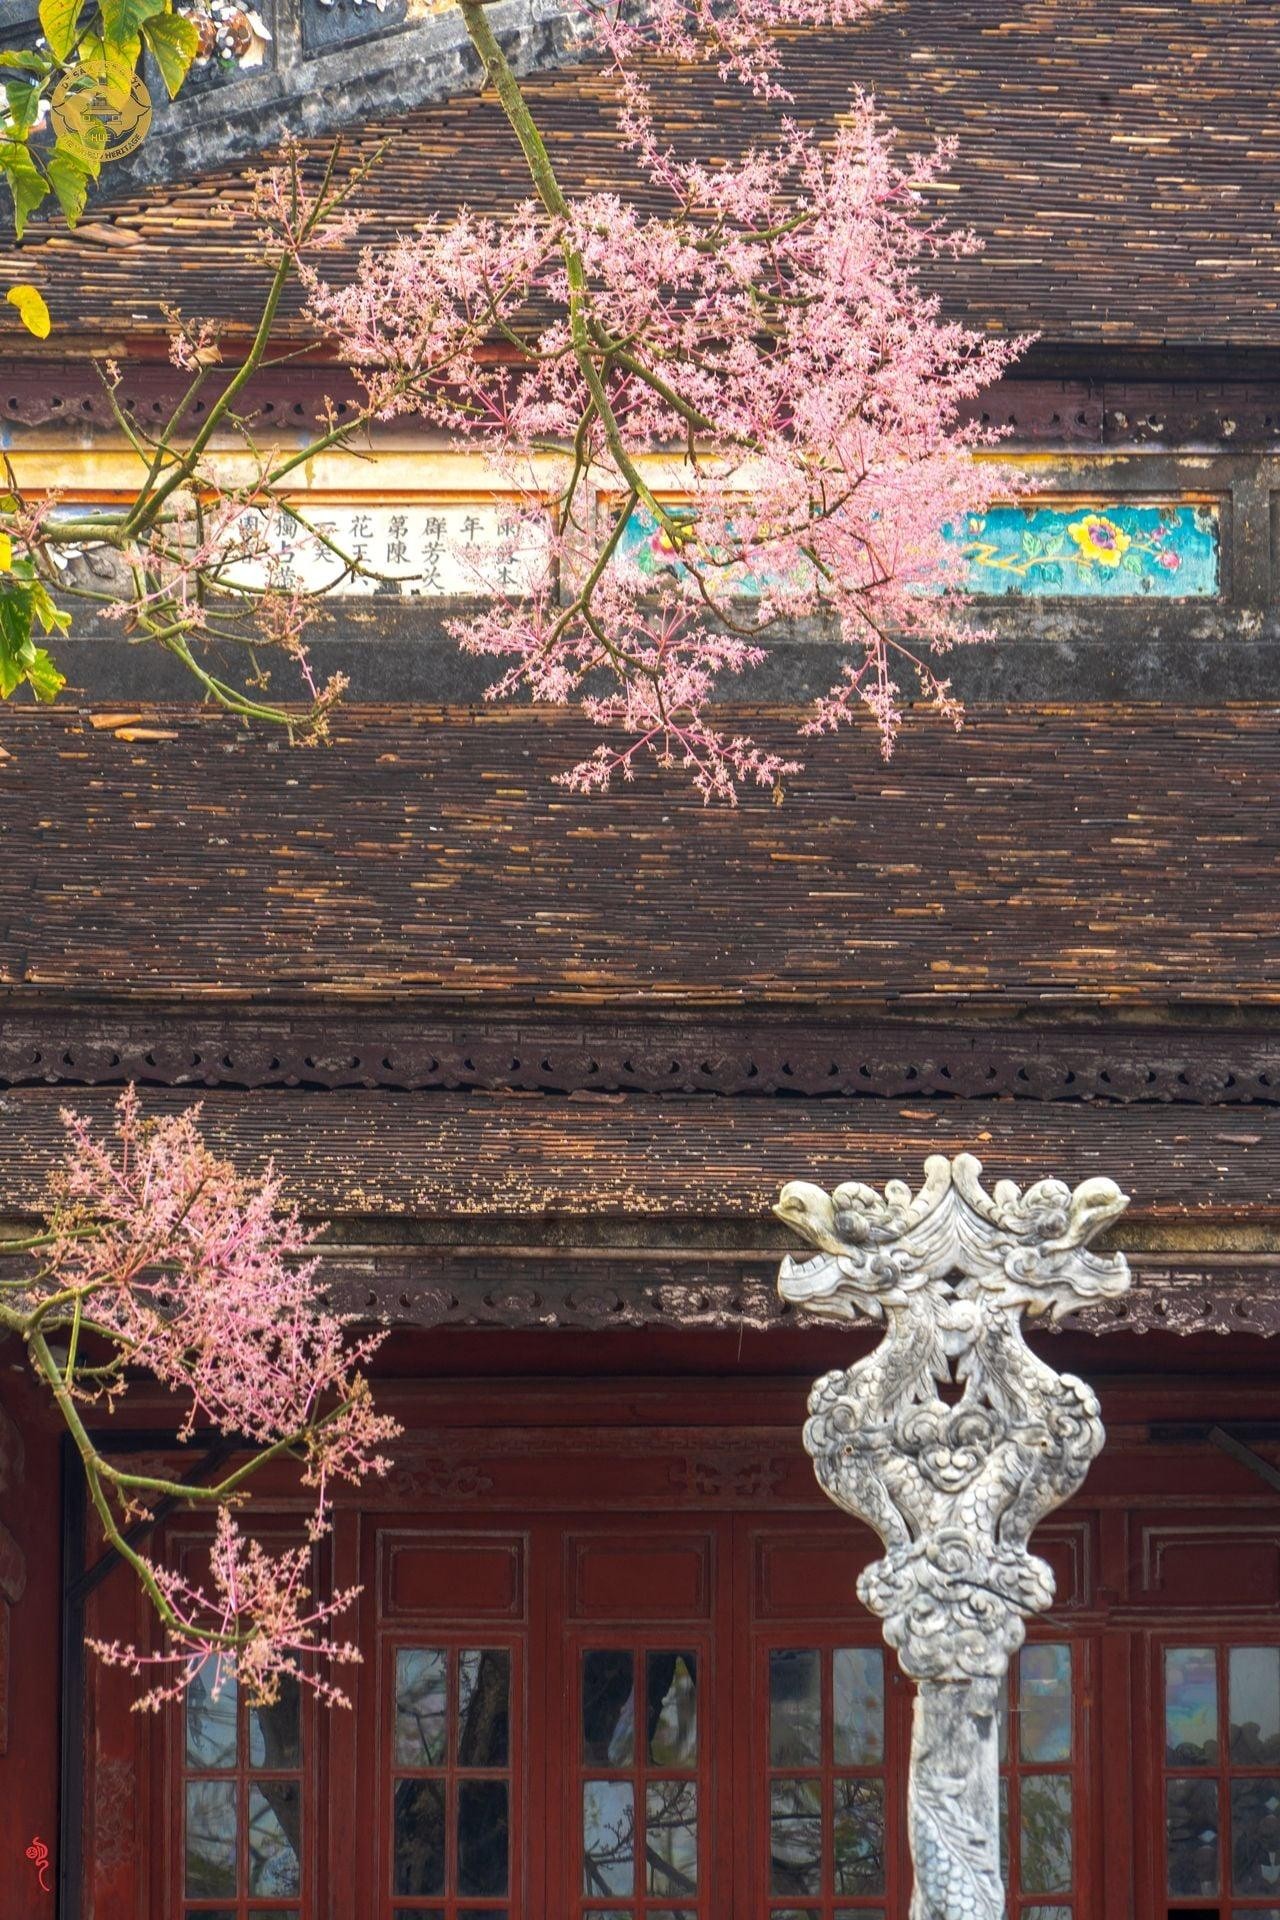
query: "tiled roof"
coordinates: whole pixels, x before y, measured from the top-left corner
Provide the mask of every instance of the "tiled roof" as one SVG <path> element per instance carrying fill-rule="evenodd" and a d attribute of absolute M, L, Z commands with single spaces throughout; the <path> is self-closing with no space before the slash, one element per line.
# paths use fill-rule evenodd
<path fill-rule="evenodd" d="M 311 1216 L 466 1220 L 554 1216 L 598 1224 L 601 1217 L 770 1224 L 770 1207 L 784 1181 L 800 1175 L 830 1188 L 851 1175 L 876 1185 L 895 1177 L 915 1177 L 929 1153 L 975 1151 L 994 1176 L 1028 1180 L 1069 1167 L 1073 1181 L 1106 1173 L 1136 1197 L 1124 1227 L 1275 1221 L 1280 1210 L 1280 1112 L 1252 1109 L 1246 1131 L 1214 1109 L 1039 1107 L 1023 1103 L 937 1102 L 904 1110 L 891 1101 L 714 1100 L 637 1096 L 603 1104 L 504 1095 L 268 1094 L 221 1092 L 202 1096 L 202 1127 L 211 1145 L 249 1169 L 274 1161 L 289 1196 Z M 0 1143 L 10 1195 L 39 1195 L 66 1137 L 60 1114 L 70 1104 L 105 1132 L 117 1094 L 108 1090 L 25 1089 L 0 1093 Z M 183 1111 L 192 1103 L 188 1092 L 146 1090 L 148 1113 Z"/>
<path fill-rule="evenodd" d="M 987 252 L 939 272 L 947 306 L 989 330 L 1041 329 L 1053 343 L 1276 345 L 1280 294 L 1276 233 L 1280 186 L 1280 0 L 976 0 L 960 7 L 931 0 L 891 0 L 857 30 L 791 36 L 786 65 L 800 117 L 829 125 L 855 85 L 869 88 L 912 144 L 934 131 L 958 138 L 953 186 L 938 203 L 984 235 Z M 220 204 L 245 197 L 243 166 L 170 189 L 148 189 L 93 211 L 79 234 L 36 237 L 24 250 L 23 272 L 46 290 L 64 342 L 76 331 L 107 335 L 158 325 L 161 300 L 247 322 L 262 282 L 247 260 L 245 235 Z M 389 153 L 368 190 L 366 239 L 378 244 L 435 209 L 497 205 L 527 191 L 512 138 L 493 99 L 467 96 L 355 132 L 358 151 L 388 139 Z M 567 184 L 576 189 L 620 184 L 607 81 L 596 71 L 577 69 L 532 78 L 527 87 Z M 671 68 L 655 75 L 663 120 L 671 135 L 704 152 L 723 154 L 768 123 L 772 112 L 706 73 Z"/>
<path fill-rule="evenodd" d="M 780 807 L 754 792 L 737 811 L 706 809 L 679 783 L 653 774 L 599 803 L 568 795 L 550 779 L 598 738 L 582 721 L 515 710 L 484 715 L 355 707 L 338 715 L 333 750 L 299 750 L 188 707 L 159 713 L 161 740 L 130 745 L 62 705 L 47 714 L 12 705 L 0 714 L 6 857 L 0 879 L 0 985 L 33 996 L 263 997 L 578 1007 L 820 1009 L 827 1018 L 883 1003 L 952 1009 L 962 1000 L 1004 1011 L 1280 1002 L 1274 875 L 1280 846 L 1280 728 L 1274 708 L 975 708 L 960 736 L 931 720 L 909 724 L 890 767 L 879 762 L 870 733 L 805 743 L 807 766 Z M 794 741 L 795 714 L 726 714 L 776 744 Z"/>

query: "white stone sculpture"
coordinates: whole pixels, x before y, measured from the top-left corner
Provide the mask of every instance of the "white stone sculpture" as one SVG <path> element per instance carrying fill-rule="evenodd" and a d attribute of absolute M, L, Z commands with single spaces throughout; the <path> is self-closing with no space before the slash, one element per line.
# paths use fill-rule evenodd
<path fill-rule="evenodd" d="M 875 1528 L 887 1552 L 858 1579 L 858 1598 L 884 1622 L 884 1636 L 917 1686 L 909 1786 L 909 1834 L 915 1877 L 910 1920 L 1000 1920 L 1006 1909 L 999 1863 L 998 1706 L 1001 1678 L 1024 1637 L 1026 1617 L 1047 1610 L 1055 1594 L 1051 1569 L 1028 1548 L 1035 1524 L 1075 1493 L 1104 1440 L 1097 1399 L 1085 1382 L 1046 1366 L 1024 1343 L 1023 1315 L 1054 1317 L 1126 1291 L 1130 1275 L 1123 1255 L 1094 1256 L 1085 1243 L 1122 1213 L 1128 1199 L 1110 1179 L 1090 1178 L 1072 1190 L 1058 1180 L 1041 1180 L 1023 1192 L 1007 1179 L 986 1193 L 974 1155 L 927 1158 L 920 1193 L 895 1180 L 880 1193 L 852 1181 L 830 1193 L 800 1180 L 784 1186 L 775 1213 L 821 1251 L 810 1258 L 784 1258 L 777 1285 L 786 1302 L 832 1319 L 879 1321 L 886 1333 L 872 1354 L 814 1384 L 803 1438 L 823 1488 L 837 1504 Z"/>

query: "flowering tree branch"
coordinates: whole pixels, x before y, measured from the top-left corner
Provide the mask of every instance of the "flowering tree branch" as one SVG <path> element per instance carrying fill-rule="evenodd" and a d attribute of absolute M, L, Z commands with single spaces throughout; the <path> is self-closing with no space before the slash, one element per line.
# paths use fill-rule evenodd
<path fill-rule="evenodd" d="M 0 1331 L 21 1340 L 74 1440 L 103 1537 L 141 1581 L 166 1635 L 159 1652 L 99 1644 L 104 1659 L 158 1678 L 139 1704 L 152 1706 L 180 1692 L 212 1662 L 215 1690 L 233 1675 L 255 1700 L 272 1701 L 290 1672 L 333 1701 L 343 1698 L 327 1667 L 357 1657 L 353 1647 L 332 1637 L 329 1624 L 355 1597 L 352 1591 L 317 1598 L 310 1589 L 313 1549 L 330 1528 L 333 1487 L 387 1470 L 381 1449 L 398 1429 L 375 1410 L 363 1368 L 379 1344 L 376 1336 L 353 1340 L 317 1303 L 312 1236 L 282 1203 L 275 1173 L 251 1182 L 211 1154 L 198 1133 L 195 1113 L 148 1123 L 131 1090 L 118 1103 L 114 1140 L 98 1141 L 83 1121 L 67 1113 L 68 1150 L 53 1183 L 47 1225 L 42 1231 L 0 1241 Z M 205 1486 L 120 1466 L 96 1445 L 86 1416 L 115 1407 L 139 1373 L 147 1373 L 177 1396 L 184 1409 L 178 1440 L 210 1427 L 249 1456 Z M 296 1461 L 313 1499 L 305 1543 L 276 1556 L 242 1531 L 237 1515 L 253 1479 L 269 1461 Z M 163 1498 L 208 1510 L 216 1521 L 208 1582 L 200 1586 L 147 1554 L 129 1538 L 130 1525 Z"/>
<path fill-rule="evenodd" d="M 391 245 L 364 251 L 354 277 L 324 278 L 316 252 L 349 234 L 359 195 L 330 171 L 314 186 L 299 148 L 257 180 L 253 216 L 274 277 L 252 350 L 196 434 L 183 441 L 181 409 L 153 444 L 118 413 L 147 470 L 137 502 L 104 524 L 131 577 L 111 607 L 131 632 L 180 658 L 212 698 L 252 718 L 291 722 L 287 711 L 209 667 L 209 649 L 262 636 L 305 660 L 300 634 L 314 604 L 271 577 L 271 556 L 253 552 L 266 581 L 244 586 L 245 506 L 280 504 L 307 525 L 289 484 L 300 465 L 368 424 L 412 415 L 486 457 L 537 545 L 541 568 L 450 627 L 463 648 L 501 663 L 490 696 L 578 703 L 609 740 L 561 777 L 580 792 L 602 791 L 648 756 L 685 769 L 705 799 L 733 800 L 742 781 L 774 786 L 798 764 L 719 728 L 714 705 L 728 683 L 760 666 L 779 632 L 800 619 L 837 631 L 848 652 L 841 678 L 809 714 L 808 731 L 832 730 L 867 709 L 889 754 L 907 687 L 959 723 L 942 656 L 958 641 L 981 638 L 965 620 L 964 561 L 947 528 L 990 502 L 994 480 L 971 455 L 995 436 L 963 420 L 967 404 L 1008 366 L 1023 343 L 993 340 L 945 319 L 919 278 L 928 263 L 978 244 L 930 216 L 927 195 L 951 156 L 947 145 L 905 159 L 863 95 L 824 142 L 787 119 L 775 28 L 849 24 L 877 0 L 652 0 L 641 10 L 583 0 L 616 81 L 631 193 L 570 195 L 481 0 L 459 0 L 461 17 L 526 163 L 533 197 L 501 216 L 432 217 Z M 364 386 L 364 406 L 307 448 L 261 458 L 249 488 L 228 489 L 209 453 L 215 423 L 252 435 L 235 406 L 251 373 L 266 369 L 280 296 L 297 274 L 315 331 L 335 341 Z M 645 75 L 654 55 L 710 60 L 780 108 L 773 138 L 718 166 L 679 154 L 661 139 Z M 10 500 L 11 569 L 32 601 L 27 634 L 62 617 L 53 596 L 56 543 L 100 536 L 98 515 L 69 521 Z M 174 354 L 200 384 L 218 347 L 198 324 L 180 332 Z M 318 732 L 341 684 L 312 684 L 306 729 Z M 41 651 L 26 673 L 38 695 L 57 688 Z"/>

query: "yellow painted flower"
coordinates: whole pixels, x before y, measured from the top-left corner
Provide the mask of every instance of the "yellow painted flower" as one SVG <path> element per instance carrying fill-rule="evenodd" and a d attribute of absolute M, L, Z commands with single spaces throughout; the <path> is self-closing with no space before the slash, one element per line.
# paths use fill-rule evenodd
<path fill-rule="evenodd" d="M 1095 563 L 1115 569 L 1132 543 L 1130 537 L 1111 520 L 1101 515 L 1090 515 L 1070 525 L 1066 531 L 1079 547 L 1079 560 L 1085 564 Z"/>

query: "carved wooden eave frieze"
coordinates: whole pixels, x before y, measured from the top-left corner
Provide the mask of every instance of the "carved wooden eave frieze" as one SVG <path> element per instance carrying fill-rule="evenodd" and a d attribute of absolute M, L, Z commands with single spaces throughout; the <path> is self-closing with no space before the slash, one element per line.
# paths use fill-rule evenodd
<path fill-rule="evenodd" d="M 1006 1908 L 999 1864 L 998 1709 L 999 1685 L 1032 1617 L 1049 1610 L 1055 1591 L 1052 1569 L 1029 1548 L 1034 1527 L 1078 1491 L 1104 1440 L 1098 1400 L 1082 1379 L 1052 1370 L 1023 1340 L 1023 1316 L 1059 1319 L 1075 1308 L 1118 1299 L 1130 1286 L 1124 1255 L 1095 1256 L 1086 1244 L 1124 1211 L 1128 1199 L 1110 1178 L 1092 1177 L 1073 1189 L 1047 1178 L 1023 1190 L 1007 1179 L 985 1190 L 978 1159 L 931 1155 L 918 1194 L 897 1179 L 880 1192 L 855 1181 L 831 1192 L 800 1180 L 784 1186 L 776 1212 L 819 1251 L 808 1259 L 784 1258 L 777 1283 L 784 1300 L 838 1322 L 873 1319 L 884 1331 L 872 1353 L 819 1379 L 811 1392 L 804 1441 L 823 1489 L 836 1504 L 876 1530 L 886 1553 L 860 1574 L 857 1591 L 917 1688 L 908 1790 L 908 1824 L 915 1881 L 910 1920 L 1001 1920 Z"/>
<path fill-rule="evenodd" d="M 29 994 L 9 994 L 0 1004 L 0 1085 L 118 1085 L 127 1080 L 186 1088 L 282 1088 L 600 1092 L 921 1099 L 1007 1096 L 1026 1101 L 1262 1106 L 1280 1104 L 1280 1034 L 1262 1027 L 1219 1027 L 1207 1032 L 1174 1021 L 1138 1026 L 1038 1022 L 1023 1009 L 1002 1009 L 1002 1020 L 867 1017 L 838 1023 L 798 1013 L 787 1019 L 742 1012 L 716 1019 L 638 1010 L 624 1018 L 607 1014 L 502 1013 L 359 1007 L 349 1001 L 298 1007 L 147 1002 L 29 1004 Z"/>
<path fill-rule="evenodd" d="M 321 1258 L 327 1303 L 354 1321 L 411 1327 L 605 1332 L 660 1327 L 695 1331 L 733 1328 L 772 1331 L 784 1337 L 816 1324 L 813 1309 L 780 1300 L 776 1288 L 777 1254 L 767 1253 L 713 1261 L 676 1250 L 628 1258 L 617 1251 L 523 1247 L 517 1260 L 501 1249 L 477 1251 L 464 1248 L 429 1250 L 333 1249 Z M 1130 1255 L 1134 1283 L 1128 1295 L 1073 1309 L 1055 1323 L 1041 1322 L 1045 1332 L 1071 1330 L 1091 1334 L 1280 1335 L 1280 1261 L 1273 1256 L 1187 1255 L 1173 1261 L 1166 1255 Z"/>

